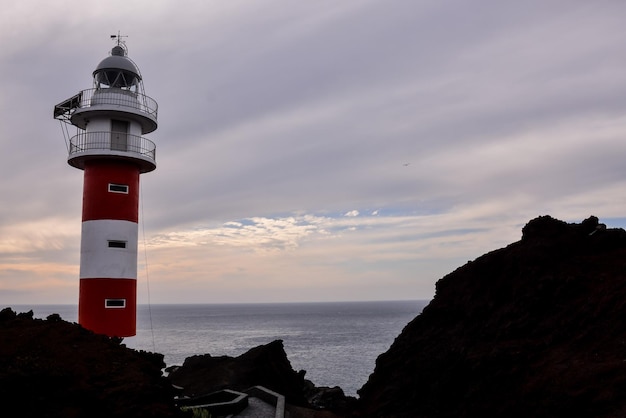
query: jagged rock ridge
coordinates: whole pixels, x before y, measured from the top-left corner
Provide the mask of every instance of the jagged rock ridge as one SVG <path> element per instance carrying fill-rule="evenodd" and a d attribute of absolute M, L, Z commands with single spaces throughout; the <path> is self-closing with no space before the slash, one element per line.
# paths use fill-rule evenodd
<path fill-rule="evenodd" d="M 568 224 L 545 215 L 529 222 L 523 229 L 520 241 L 480 257 L 444 277 L 437 283 L 435 297 L 419 316 L 409 323 L 387 352 L 377 359 L 375 371 L 360 392 L 359 415 L 382 417 L 574 417 L 626 417 L 626 232 L 621 229 L 607 229 L 593 216 L 579 224 Z"/>
<path fill-rule="evenodd" d="M 39 417 L 57 417 L 62 418 L 85 417 L 95 418 L 102 417 L 177 417 L 183 415 L 173 402 L 174 390 L 161 371 L 164 366 L 163 355 L 128 349 L 121 343 L 121 339 L 111 339 L 103 335 L 98 335 L 78 325 L 64 321 L 56 314 L 50 315 L 47 320 L 33 319 L 33 312 L 17 314 L 8 307 L 0 311 L 0 401 L 2 408 L 1 416 Z"/>
<path fill-rule="evenodd" d="M 237 357 L 226 356 L 196 355 L 186 358 L 182 366 L 170 368 L 169 377 L 173 384 L 182 388 L 182 394 L 188 396 L 196 396 L 224 389 L 229 389 L 241 391 L 253 386 L 259 385 L 284 395 L 293 404 L 306 404 L 303 391 L 304 383 L 304 374 L 295 372 L 292 368 L 284 349 L 282 340 L 276 340 L 268 344 L 256 347 Z"/>
<path fill-rule="evenodd" d="M 282 340 L 276 340 L 267 344 L 258 346 L 237 357 L 225 356 L 197 355 L 186 358 L 182 366 L 175 366 L 168 368 L 170 378 L 173 384 L 181 388 L 181 395 L 191 397 L 197 396 L 225 389 L 243 391 L 253 386 L 262 386 L 284 395 L 288 404 L 308 408 L 331 409 L 343 411 L 352 406 L 355 399 L 346 396 L 341 388 L 316 387 L 312 382 L 304 379 L 306 372 L 302 370 L 297 372 L 293 369 L 287 357 Z"/>

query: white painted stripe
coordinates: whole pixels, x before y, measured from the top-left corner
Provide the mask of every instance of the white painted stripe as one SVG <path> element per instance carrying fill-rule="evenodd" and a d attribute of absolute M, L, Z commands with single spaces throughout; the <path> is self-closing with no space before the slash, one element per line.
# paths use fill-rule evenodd
<path fill-rule="evenodd" d="M 91 220 L 82 223 L 80 270 L 80 278 L 137 278 L 137 246 L 138 224 L 133 222 L 120 220 Z M 126 242 L 126 248 L 109 248 L 109 241 Z"/>

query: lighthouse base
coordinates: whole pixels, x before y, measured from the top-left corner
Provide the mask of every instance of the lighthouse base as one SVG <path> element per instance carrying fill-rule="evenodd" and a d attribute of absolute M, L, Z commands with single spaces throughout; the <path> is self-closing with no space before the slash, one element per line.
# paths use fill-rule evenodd
<path fill-rule="evenodd" d="M 127 337 L 136 335 L 136 279 L 89 278 L 80 280 L 78 320 L 83 327 L 100 334 L 104 334 L 111 337 Z"/>

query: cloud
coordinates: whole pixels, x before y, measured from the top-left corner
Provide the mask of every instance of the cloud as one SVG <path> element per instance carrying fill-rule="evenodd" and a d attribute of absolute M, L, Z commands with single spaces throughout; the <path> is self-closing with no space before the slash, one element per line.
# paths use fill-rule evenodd
<path fill-rule="evenodd" d="M 148 245 L 157 247 L 198 245 L 239 247 L 262 252 L 276 250 L 284 250 L 298 247 L 300 241 L 313 234 L 325 234 L 326 232 L 323 228 L 324 218 L 312 216 L 290 216 L 290 217 L 274 219 L 259 217 L 227 222 L 218 227 L 213 228 L 207 227 L 200 227 L 190 231 L 161 234 L 151 239 Z"/>
<path fill-rule="evenodd" d="M 108 36 L 120 30 L 144 78 L 146 93 L 159 102 L 159 129 L 147 136 L 157 144 L 157 170 L 142 177 L 141 228 L 157 301 L 311 300 L 431 297 L 435 280 L 468 260 L 518 239 L 524 222 L 546 213 L 573 222 L 591 216 L 622 219 L 626 120 L 621 91 L 626 91 L 623 17 L 626 4 L 610 1 L 505 2 L 486 0 L 469 3 L 454 1 L 344 1 L 288 2 L 283 0 L 190 2 L 183 7 L 173 1 L 93 4 L 72 0 L 51 4 L 25 0 L 4 7 L 0 23 L 11 40 L 3 50 L 0 108 L 1 183 L 0 232 L 3 295 L 19 295 L 20 300 L 65 300 L 66 286 L 76 285 L 83 173 L 67 166 L 64 138 L 51 114 L 53 105 L 91 85 L 92 71 L 112 46 Z"/>

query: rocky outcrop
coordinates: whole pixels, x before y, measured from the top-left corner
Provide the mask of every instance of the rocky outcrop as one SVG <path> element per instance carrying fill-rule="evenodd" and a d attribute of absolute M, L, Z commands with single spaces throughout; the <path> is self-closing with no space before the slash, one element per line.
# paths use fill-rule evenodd
<path fill-rule="evenodd" d="M 173 384 L 182 388 L 182 394 L 186 396 L 196 396 L 224 389 L 242 391 L 255 385 L 262 386 L 285 396 L 288 402 L 298 405 L 306 404 L 303 391 L 304 385 L 304 372 L 298 373 L 293 370 L 285 352 L 282 340 L 277 340 L 267 344 L 256 347 L 237 357 L 223 356 L 197 355 L 186 358 L 182 366 L 169 369 L 169 376 Z"/>
<path fill-rule="evenodd" d="M 5 410 L 18 412 L 11 416 L 71 418 L 76 417 L 157 417 L 162 418 L 187 416 L 176 406 L 175 397 L 184 396 L 192 397 L 210 394 L 225 389 L 242 391 L 253 386 L 263 386 L 285 396 L 293 417 L 337 417 L 320 409 L 345 409 L 352 405 L 355 399 L 344 395 L 340 388 L 317 387 L 304 378 L 305 372 L 293 370 L 280 340 L 256 347 L 237 357 L 203 355 L 188 357 L 183 365 L 168 368 L 168 378 L 162 377 L 163 355 L 128 349 L 122 343 L 122 339 L 95 334 L 78 325 L 64 321 L 56 314 L 50 315 L 46 320 L 34 319 L 32 311 L 18 314 L 9 308 L 0 311 L 0 403 Z"/>
<path fill-rule="evenodd" d="M 181 417 L 181 411 L 174 406 L 172 386 L 162 375 L 161 371 L 164 364 L 162 355 L 132 350 L 121 344 L 122 340 L 95 334 L 76 324 L 67 323 L 54 313 L 47 320 L 33 319 L 33 311 L 17 314 L 7 307 L 0 312 L 0 416 L 41 417 L 71 418 L 76 417 Z"/>
<path fill-rule="evenodd" d="M 626 232 L 621 229 L 606 229 L 594 216 L 578 224 L 570 224 L 545 216 L 531 220 L 523 229 L 522 240 L 471 261 L 437 282 L 435 297 L 419 316 L 409 323 L 387 352 L 377 359 L 375 371 L 360 391 L 359 415 L 369 417 L 570 417 L 626 417 L 626 260 Z"/>
<path fill-rule="evenodd" d="M 310 407 L 316 409 L 330 410 L 340 412 L 346 412 L 351 410 L 355 407 L 356 398 L 350 396 L 346 396 L 342 388 L 338 386 L 330 387 L 316 387 L 311 381 L 305 380 L 305 397 Z"/>
<path fill-rule="evenodd" d="M 346 396 L 341 388 L 316 387 L 313 383 L 305 379 L 305 371 L 296 372 L 292 367 L 285 352 L 282 340 L 276 340 L 268 344 L 258 346 L 237 357 L 223 356 L 214 357 L 209 354 L 199 355 L 188 357 L 181 366 L 175 366 L 168 369 L 170 378 L 173 384 L 181 388 L 181 395 L 191 397 L 199 396 L 225 389 L 243 391 L 253 386 L 263 386 L 286 397 L 287 404 L 316 409 L 323 409 L 344 410 L 352 406 L 356 399 Z"/>

